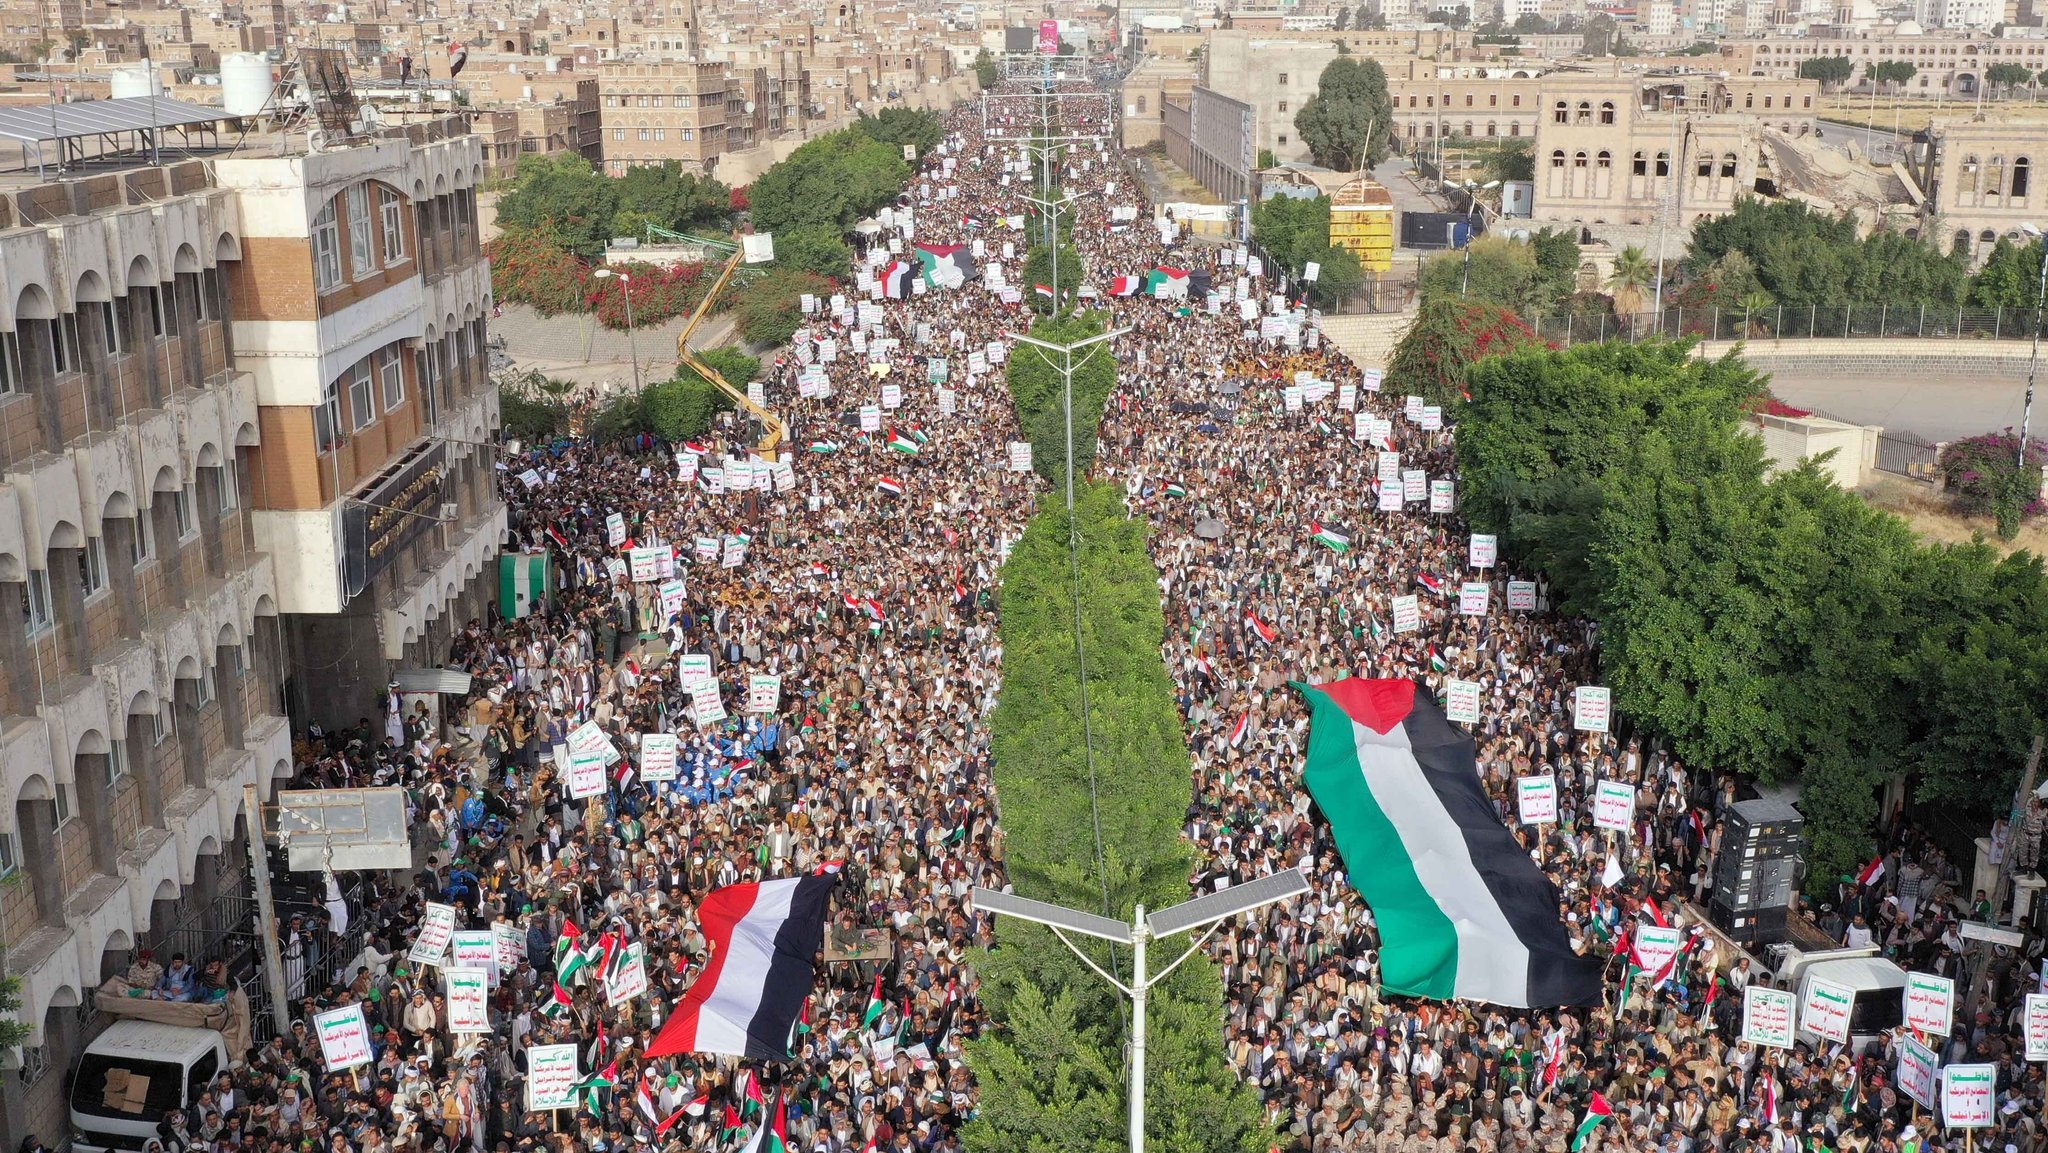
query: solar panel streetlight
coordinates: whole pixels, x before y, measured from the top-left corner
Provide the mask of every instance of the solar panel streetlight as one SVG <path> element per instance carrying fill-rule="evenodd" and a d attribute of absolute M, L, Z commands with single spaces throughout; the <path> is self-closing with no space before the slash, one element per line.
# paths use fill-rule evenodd
<path fill-rule="evenodd" d="M 1084 356 L 1079 366 L 1074 361 L 1074 352 L 1101 344 L 1132 331 L 1130 325 L 1067 344 L 1056 343 L 1021 333 L 1008 333 L 1019 343 L 1034 346 L 1048 365 L 1061 373 L 1063 381 L 1065 440 L 1065 508 L 1071 515 L 1074 500 L 1072 379 L 1075 369 L 1085 364 L 1090 357 Z M 1059 353 L 1061 358 L 1057 363 L 1048 353 Z M 1058 260 L 1056 251 L 1052 262 L 1057 266 Z"/>
<path fill-rule="evenodd" d="M 1129 1146 L 1132 1153 L 1144 1153 L 1146 1006 L 1148 991 L 1201 948 L 1218 924 L 1229 918 L 1308 891 L 1311 884 L 1298 869 L 1287 869 L 1245 884 L 1235 886 L 1148 915 L 1142 903 L 1136 907 L 1130 923 L 982 887 L 975 887 L 971 897 L 976 908 L 1045 925 L 1091 969 L 1132 1000 L 1129 1086 Z M 1133 981 L 1128 985 L 1109 974 L 1067 937 L 1070 932 L 1134 946 Z M 1147 971 L 1147 941 L 1197 929 L 1204 930 L 1177 959 L 1154 975 Z"/>

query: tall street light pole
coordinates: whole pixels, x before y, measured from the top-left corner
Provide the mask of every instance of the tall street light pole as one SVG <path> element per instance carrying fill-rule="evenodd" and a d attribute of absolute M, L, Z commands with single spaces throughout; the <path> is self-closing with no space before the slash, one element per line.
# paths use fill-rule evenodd
<path fill-rule="evenodd" d="M 2042 250 L 2042 260 L 2037 281 L 2036 312 L 2018 447 L 2018 464 L 2022 469 L 2026 467 L 2026 448 L 2040 352 L 2044 306 L 2048 306 L 2048 239 L 2039 228 L 2031 224 L 2022 224 L 2022 228 L 2026 235 L 2033 237 Z"/>
<path fill-rule="evenodd" d="M 1025 201 L 1039 208 L 1048 223 L 1050 233 L 1047 243 L 1051 264 L 1053 299 L 1053 308 L 1056 315 L 1060 308 L 1059 283 L 1059 256 L 1061 246 L 1059 240 L 1058 217 L 1061 211 L 1082 198 L 1097 194 L 1100 189 L 1092 189 L 1074 193 L 1055 201 L 1027 195 L 1020 197 Z"/>
<path fill-rule="evenodd" d="M 593 273 L 595 278 L 615 278 L 621 281 L 624 291 L 625 308 L 629 340 L 629 351 L 632 360 L 635 393 L 642 391 L 642 382 L 640 366 L 637 356 L 637 341 L 634 329 L 635 325 L 631 297 L 631 278 L 630 274 L 615 271 L 609 268 L 600 268 Z"/>
<path fill-rule="evenodd" d="M 1130 923 L 986 888 L 975 887 L 971 895 L 975 908 L 1045 925 L 1088 967 L 1132 1001 L 1132 1029 L 1129 1047 L 1129 1146 L 1131 1153 L 1144 1153 L 1146 1010 L 1148 991 L 1200 949 L 1221 922 L 1239 914 L 1307 892 L 1312 886 L 1298 869 L 1285 870 L 1147 915 L 1144 905 L 1137 905 Z M 1133 946 L 1133 980 L 1127 985 L 1100 967 L 1066 935 L 1070 932 Z M 1203 931 L 1177 959 L 1156 974 L 1147 971 L 1147 942 L 1197 929 Z"/>
<path fill-rule="evenodd" d="M 1061 374 L 1063 380 L 1065 457 L 1064 468 L 1065 508 L 1070 515 L 1074 505 L 1074 421 L 1072 383 L 1074 371 L 1085 364 L 1094 354 L 1094 348 L 1131 331 L 1131 327 L 1127 326 L 1068 344 L 1057 343 L 1019 333 L 1008 334 L 1020 343 L 1034 346 L 1045 363 Z M 1076 365 L 1073 353 L 1084 349 L 1091 350 Z M 1056 362 L 1050 354 L 1058 354 L 1060 359 Z"/>

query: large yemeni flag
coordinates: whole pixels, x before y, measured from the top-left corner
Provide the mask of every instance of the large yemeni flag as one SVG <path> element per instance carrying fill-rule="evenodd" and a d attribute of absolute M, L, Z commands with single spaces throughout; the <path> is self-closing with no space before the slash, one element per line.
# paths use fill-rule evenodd
<path fill-rule="evenodd" d="M 1135 295 L 1142 286 L 1142 282 L 1139 278 L 1130 276 L 1119 276 L 1112 279 L 1109 288 L 1109 295 L 1116 297 L 1127 297 Z"/>
<path fill-rule="evenodd" d="M 935 288 L 958 289 L 975 276 L 976 267 L 967 245 L 937 245 L 920 243 L 915 245 L 915 251 L 922 265 L 923 276 L 928 286 Z"/>
<path fill-rule="evenodd" d="M 910 285 L 916 266 L 903 260 L 895 260 L 884 268 L 880 276 L 884 296 L 891 299 L 904 299 L 911 295 Z"/>
<path fill-rule="evenodd" d="M 1145 294 L 1155 297 L 1173 299 L 1186 299 L 1189 286 L 1189 274 L 1186 270 L 1162 267 L 1147 274 L 1145 281 Z"/>
<path fill-rule="evenodd" d="M 758 1059 L 787 1059 L 791 1034 L 814 982 L 813 959 L 822 945 L 829 894 L 838 880 L 837 873 L 726 886 L 710 893 L 699 908 L 700 925 L 712 947 L 710 960 L 645 1054 L 646 1058 L 704 1052 Z"/>
<path fill-rule="evenodd" d="M 1408 680 L 1354 678 L 1317 685 L 1297 684 L 1311 708 L 1312 727 L 1305 767 L 1305 784 L 1330 821 L 1342 858 L 1382 931 L 1382 981 L 1386 991 L 1400 995 L 1478 1001 L 1523 1008 L 1602 1003 L 1599 966 L 1573 953 L 1559 918 L 1556 889 L 1504 826 L 1480 786 L 1471 737 L 1451 724 L 1429 694 Z"/>

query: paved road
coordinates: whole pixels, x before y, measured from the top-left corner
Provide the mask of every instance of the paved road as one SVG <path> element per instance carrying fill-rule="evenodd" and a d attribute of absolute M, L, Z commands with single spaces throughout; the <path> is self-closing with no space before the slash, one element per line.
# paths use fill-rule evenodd
<path fill-rule="evenodd" d="M 2024 362 L 2017 362 L 2014 369 L 1972 378 L 1833 376 L 1785 370 L 1773 374 L 1772 392 L 1787 403 L 1852 423 L 1878 425 L 1895 432 L 1909 432 L 1931 441 L 1945 441 L 2019 426 L 2024 396 Z M 2037 407 L 2032 426 L 2032 436 L 2048 431 L 2048 408 Z M 2037 397 L 2048 406 L 2048 393 Z"/>

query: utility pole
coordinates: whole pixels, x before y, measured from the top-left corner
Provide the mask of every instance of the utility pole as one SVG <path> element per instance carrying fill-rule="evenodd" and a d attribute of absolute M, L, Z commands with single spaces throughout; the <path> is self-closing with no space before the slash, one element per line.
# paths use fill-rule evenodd
<path fill-rule="evenodd" d="M 2007 843 L 2001 855 L 1997 879 L 1989 896 L 1992 904 L 1991 919 L 1995 930 L 2001 920 L 2000 911 L 2004 906 L 2004 895 L 2012 880 L 2015 846 L 2013 834 L 2035 789 L 2043 747 L 2043 737 L 2037 734 L 2033 739 L 2020 786 L 2016 793 L 2008 819 Z M 1977 953 L 1969 971 L 1969 980 L 1964 1000 L 1963 1021 L 1972 1021 L 1988 984 L 1992 951 L 1996 942 L 1976 938 Z M 1966 930 L 1964 939 L 1972 939 Z"/>
<path fill-rule="evenodd" d="M 283 1036 L 289 1032 L 288 998 L 279 943 L 263 815 L 255 784 L 244 785 L 244 814 L 258 907 L 258 931 L 261 941 L 266 979 L 270 985 L 270 1003 L 276 1035 Z"/>

